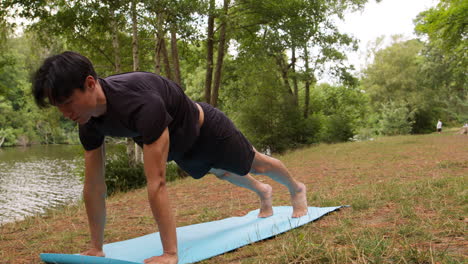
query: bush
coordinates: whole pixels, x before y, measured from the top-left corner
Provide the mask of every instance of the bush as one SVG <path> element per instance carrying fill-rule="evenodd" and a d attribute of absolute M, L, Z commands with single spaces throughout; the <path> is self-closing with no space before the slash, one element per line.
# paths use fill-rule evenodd
<path fill-rule="evenodd" d="M 341 142 L 350 140 L 354 137 L 355 133 L 359 128 L 364 126 L 367 119 L 368 111 L 368 99 L 364 92 L 354 87 L 340 86 L 332 86 L 328 84 L 319 84 L 313 92 L 314 99 L 311 107 L 320 121 L 321 125 L 319 140 L 324 142 L 331 143 Z"/>
<path fill-rule="evenodd" d="M 126 153 L 125 145 L 123 145 L 118 147 L 116 153 L 109 158 L 106 163 L 106 170 L 105 179 L 107 187 L 107 192 L 108 196 L 118 192 L 124 192 L 140 188 L 146 185 L 146 178 L 144 172 L 144 165 L 141 163 L 137 164 L 133 167 L 129 166 L 129 159 Z M 169 182 L 180 178 L 180 177 L 177 171 L 178 165 L 174 162 L 168 162 L 166 166 L 166 181 Z"/>
<path fill-rule="evenodd" d="M 419 108 L 414 111 L 414 119 L 413 117 L 414 122 L 412 125 L 412 129 L 411 134 L 421 134 L 434 132 L 436 125 L 438 119 L 441 118 L 441 113 L 444 113 L 443 109 L 436 107 L 426 107 L 424 108 Z M 444 125 L 447 125 L 447 120 L 443 119 Z"/>
<path fill-rule="evenodd" d="M 15 130 L 11 128 L 6 128 L 4 129 L 0 129 L 0 142 L 1 142 L 3 146 L 12 146 L 16 144 L 16 139 L 17 141 Z"/>
<path fill-rule="evenodd" d="M 414 123 L 414 114 L 408 108 L 407 104 L 403 103 L 390 102 L 382 105 L 381 118 L 379 122 L 379 130 L 381 134 L 386 135 L 402 135 L 410 133 L 412 131 L 412 127 Z"/>
<path fill-rule="evenodd" d="M 350 117 L 344 114 L 333 114 L 335 115 L 326 116 L 325 119 L 324 127 L 321 134 L 321 140 L 328 143 L 335 143 L 340 142 L 347 141 L 354 136 L 352 124 L 352 120 L 350 120 Z"/>
<path fill-rule="evenodd" d="M 320 142 L 321 138 L 320 137 L 320 132 L 323 128 L 322 129 L 323 123 L 323 116 L 319 114 L 311 114 L 305 121 L 304 127 L 302 131 L 302 132 L 305 137 L 305 144 L 311 144 Z"/>
<path fill-rule="evenodd" d="M 233 119 L 240 130 L 259 151 L 264 151 L 268 149 L 274 152 L 280 152 L 297 147 L 307 142 L 307 126 L 299 110 L 294 104 L 293 98 L 276 79 L 270 75 L 271 71 L 263 72 L 266 77 L 262 79 L 266 83 L 261 83 L 256 85 L 252 85 L 250 90 L 245 92 L 250 94 L 245 99 L 245 103 L 236 105 L 236 115 Z"/>
<path fill-rule="evenodd" d="M 166 181 L 169 182 L 174 181 L 178 179 L 186 177 L 189 174 L 185 175 L 180 175 L 178 170 L 179 168 L 177 164 L 173 161 L 166 163 Z"/>
<path fill-rule="evenodd" d="M 120 150 L 106 161 L 106 166 L 105 179 L 107 187 L 107 193 L 109 196 L 117 192 L 125 192 L 134 189 L 140 188 L 146 185 L 146 181 L 143 164 L 137 164 L 133 167 L 129 166 L 129 159 L 125 151 Z"/>

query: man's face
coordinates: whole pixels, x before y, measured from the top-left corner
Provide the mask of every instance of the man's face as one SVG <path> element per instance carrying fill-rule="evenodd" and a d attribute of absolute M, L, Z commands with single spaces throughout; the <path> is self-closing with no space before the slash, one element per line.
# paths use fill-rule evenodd
<path fill-rule="evenodd" d="M 75 89 L 71 96 L 62 103 L 56 105 L 65 118 L 69 119 L 80 124 L 84 124 L 88 122 L 92 116 L 93 112 L 95 108 L 95 101 L 93 95 L 94 87 L 90 88 L 89 82 L 86 82 L 84 91 L 79 89 Z"/>

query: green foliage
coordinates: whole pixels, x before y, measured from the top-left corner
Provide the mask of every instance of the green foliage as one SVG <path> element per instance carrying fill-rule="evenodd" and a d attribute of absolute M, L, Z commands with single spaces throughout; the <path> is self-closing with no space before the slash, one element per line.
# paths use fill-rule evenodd
<path fill-rule="evenodd" d="M 362 8 L 367 0 L 327 1 L 288 0 L 284 1 L 247 1 L 233 1 L 229 7 L 228 17 L 221 17 L 219 5 L 214 12 L 218 15 L 215 20 L 216 27 L 224 20 L 228 21 L 228 43 L 235 44 L 235 54 L 226 54 L 218 107 L 231 117 L 257 148 L 279 151 L 321 141 L 334 142 L 348 140 L 359 134 L 359 138 L 367 138 L 376 133 L 424 133 L 432 131 L 437 118 L 453 124 L 467 120 L 466 43 L 465 33 L 466 2 L 443 0 L 437 7 L 422 13 L 416 21 L 418 33 L 429 36 L 429 45 L 417 40 L 404 41 L 399 37 L 394 37 L 394 43 L 386 49 L 375 50 L 373 63 L 365 70 L 361 88 L 355 89 L 359 85 L 342 62 L 346 60 L 345 51 L 358 48 L 351 36 L 340 33 L 331 18 L 335 16 L 342 18 L 346 10 Z M 0 31 L 9 33 L 12 27 L 3 19 L 9 14 L 34 21 L 20 37 L 2 34 L 0 52 L 0 128 L 9 130 L 5 145 L 40 143 L 77 143 L 77 126 L 64 120 L 57 111 L 50 110 L 39 112 L 31 100 L 29 77 L 45 57 L 66 50 L 75 50 L 89 57 L 93 62 L 99 75 L 104 76 L 115 73 L 117 57 L 120 57 L 121 71 L 130 71 L 132 67 L 132 28 L 129 1 L 37 1 L 33 4 L 29 1 L 5 0 L 0 5 Z M 206 59 L 206 37 L 203 29 L 208 5 L 208 1 L 141 1 L 137 4 L 140 70 L 154 71 L 155 44 L 154 36 L 162 33 L 169 41 L 169 32 L 174 29 L 177 33 L 183 88 L 192 99 L 200 101 L 204 98 Z M 341 82 L 337 85 L 316 85 L 317 77 L 325 71 Z M 311 84 L 309 111 L 304 115 L 305 84 Z M 119 44 L 118 51 L 113 44 L 114 35 Z M 293 48 L 297 57 L 288 56 Z M 392 102 L 407 102 L 403 107 Z M 220 38 L 216 32 L 215 43 Z M 167 41 L 167 50 L 172 45 Z M 327 67 L 331 63 L 337 67 Z"/>
<path fill-rule="evenodd" d="M 146 179 L 144 171 L 144 167 L 142 163 L 139 163 L 133 166 L 129 166 L 129 159 L 124 145 L 120 145 L 116 147 L 115 154 L 109 157 L 106 162 L 105 180 L 107 187 L 107 193 L 109 196 L 118 192 L 124 192 L 142 187 L 146 185 Z M 168 162 L 166 165 L 166 181 L 168 182 L 173 181 L 179 178 L 177 171 L 177 165 L 173 162 Z"/>
<path fill-rule="evenodd" d="M 459 124 L 468 121 L 468 83 L 466 80 L 466 70 L 468 67 L 468 57 L 466 51 L 468 46 L 467 31 L 466 27 L 468 19 L 468 2 L 457 0 L 441 0 L 437 6 L 419 14 L 415 21 L 416 25 L 415 29 L 417 33 L 428 38 L 428 42 L 423 52 L 425 60 L 423 69 L 425 86 L 426 85 L 437 91 L 434 95 L 438 107 L 440 107 L 439 117 L 448 123 L 453 122 Z"/>
<path fill-rule="evenodd" d="M 311 115 L 304 121 L 304 123 L 303 132 L 306 138 L 306 144 L 308 144 L 319 143 L 322 139 L 321 131 L 323 130 L 324 124 L 324 119 L 323 115 L 315 113 Z"/>
<path fill-rule="evenodd" d="M 302 118 L 298 108 L 294 105 L 292 96 L 280 81 L 275 71 L 271 71 L 269 66 L 272 61 L 264 54 L 261 53 L 256 56 L 239 57 L 237 61 L 237 66 L 232 73 L 229 78 L 225 92 L 221 99 L 226 113 L 232 118 L 242 131 L 257 149 L 262 150 L 268 149 L 279 152 L 305 144 L 310 143 L 309 137 L 312 137 L 314 132 L 309 130 L 311 125 Z"/>
<path fill-rule="evenodd" d="M 414 113 L 412 120 L 414 121 L 411 132 L 413 134 L 419 134 L 430 133 L 434 131 L 434 128 L 437 121 L 440 117 L 438 117 L 443 111 L 443 110 L 437 107 L 428 107 L 424 109 L 417 109 Z M 449 120 L 447 119 L 443 118 L 445 119 L 443 120 Z"/>
<path fill-rule="evenodd" d="M 439 46 L 448 52 L 456 52 L 463 50 L 463 45 L 466 49 L 467 42 L 466 35 L 466 30 L 468 15 L 468 2 L 461 0 L 441 0 L 437 6 L 421 13 L 417 16 L 415 30 L 421 34 L 425 34 L 428 35 L 432 43 L 437 42 Z M 455 51 L 453 49 L 460 49 L 462 50 Z"/>
<path fill-rule="evenodd" d="M 285 82 L 302 75 L 301 71 L 295 74 L 288 70 L 290 75 L 282 78 L 278 69 L 279 57 L 287 63 L 286 49 L 296 47 L 299 53 L 304 46 L 316 46 L 320 51 L 310 58 L 312 64 L 323 65 L 328 61 L 344 61 L 344 48 L 356 48 L 353 39 L 338 31 L 330 17 L 334 15 L 341 16 L 348 8 L 362 8 L 366 0 L 331 1 L 317 1 L 290 0 L 281 2 L 236 1 L 230 8 L 229 17 L 216 17 L 216 23 L 227 18 L 229 36 L 239 44 L 238 51 L 241 56 L 250 57 L 258 52 L 261 60 L 265 60 L 263 67 L 265 81 L 259 80 L 256 69 L 251 68 L 256 65 L 256 60 L 249 60 L 250 66 L 246 67 L 245 61 L 237 60 L 225 63 L 224 88 L 221 94 L 220 107 L 234 117 L 258 147 L 280 151 L 293 147 L 319 141 L 319 128 L 323 122 L 316 118 L 302 118 L 300 106 L 294 102 L 300 94 L 292 94 Z M 33 55 L 33 62 L 26 66 L 31 73 L 44 57 L 65 50 L 75 50 L 89 57 L 93 62 L 99 75 L 108 75 L 114 73 L 116 57 L 120 57 L 122 71 L 129 71 L 132 67 L 131 23 L 129 17 L 129 1 L 40 1 L 33 4 L 29 1 L 6 0 L 1 4 L 3 9 L 16 16 L 36 21 L 28 27 L 29 41 L 44 45 L 22 53 Z M 178 42 L 183 80 L 182 85 L 193 99 L 199 100 L 203 98 L 205 58 L 205 37 L 202 33 L 203 16 L 207 15 L 207 1 L 173 1 L 159 0 L 155 1 L 140 1 L 137 7 L 139 24 L 138 28 L 140 69 L 150 71 L 154 70 L 154 35 L 176 30 L 179 36 Z M 33 128 L 26 131 L 29 136 L 42 143 L 77 142 L 70 134 L 76 131 L 76 127 L 66 123 L 57 113 L 46 111 L 43 117 L 29 116 L 28 120 L 37 120 Z M 345 81 L 353 80 L 342 66 L 332 70 Z M 114 49 L 112 32 L 116 32 L 120 50 Z M 317 66 L 305 78 L 312 78 L 323 69 Z M 238 97 L 232 95 L 236 93 L 246 100 L 247 104 L 239 105 Z M 245 80 L 243 74 L 247 70 L 250 77 Z M 230 84 L 241 84 L 236 87 L 225 87 Z M 22 97 L 16 94 L 15 99 Z"/>
<path fill-rule="evenodd" d="M 356 88 L 341 86 L 333 86 L 326 84 L 318 85 L 313 92 L 314 99 L 312 103 L 312 108 L 319 118 L 321 125 L 319 140 L 330 143 L 335 142 L 349 141 L 355 135 L 360 127 L 364 124 L 366 120 L 368 100 L 366 96 L 363 92 Z"/>
<path fill-rule="evenodd" d="M 414 115 L 409 109 L 407 104 L 399 102 L 391 102 L 382 105 L 381 118 L 379 122 L 379 129 L 381 134 L 386 135 L 402 135 L 407 134 L 411 132 L 413 123 Z"/>
<path fill-rule="evenodd" d="M 173 161 L 166 163 L 166 181 L 169 182 L 174 181 L 181 178 L 182 177 L 186 177 L 183 175 L 179 175 L 178 168 L 179 170 L 179 168 L 175 162 Z"/>
<path fill-rule="evenodd" d="M 422 43 L 416 40 L 403 41 L 397 36 L 395 36 L 392 45 L 384 49 L 377 51 L 374 55 L 374 61 L 367 68 L 364 72 L 365 76 L 362 83 L 364 89 L 369 95 L 375 112 L 379 110 L 382 103 L 386 103 L 397 100 L 406 100 L 412 105 L 416 106 L 418 104 L 424 89 L 421 84 L 422 77 L 420 73 L 420 67 L 422 59 L 419 55 L 423 47 Z"/>
<path fill-rule="evenodd" d="M 230 82 L 225 85 L 230 88 L 224 91 L 226 96 L 222 98 L 225 109 L 229 109 L 230 116 L 234 118 L 239 127 L 259 150 L 269 149 L 278 152 L 297 147 L 322 141 L 327 142 L 337 142 L 346 141 L 353 137 L 358 129 L 366 120 L 368 100 L 363 92 L 355 88 L 323 84 L 314 88 L 312 92 L 311 110 L 312 114 L 306 119 L 300 113 L 300 108 L 294 104 L 293 97 L 286 88 L 275 71 L 268 69 L 271 61 L 266 54 L 259 52 L 253 57 L 246 57 L 240 56 L 237 60 L 237 66 L 229 78 Z M 239 106 L 239 101 L 245 102 Z"/>
<path fill-rule="evenodd" d="M 29 79 L 33 70 L 35 70 L 40 61 L 38 53 L 40 49 L 33 48 L 30 42 L 34 40 L 34 35 L 27 34 L 18 38 L 11 38 L 7 40 L 0 55 L 0 128 L 10 131 L 4 142 L 3 146 L 28 145 L 36 143 L 77 143 L 78 141 L 76 125 L 62 118 L 58 111 L 51 109 L 40 111 L 34 103 L 31 93 L 31 84 Z"/>
<path fill-rule="evenodd" d="M 19 138 L 24 143 L 28 143 L 30 138 L 34 138 L 34 125 L 31 118 L 34 114 L 30 112 L 30 101 L 27 97 L 28 83 L 26 82 L 27 74 L 24 63 L 24 55 L 19 53 L 18 49 L 14 48 L 14 41 L 8 41 L 5 48 L 6 50 L 0 54 L 0 126 L 4 131 L 8 131 L 4 146 L 9 146 L 16 145 Z"/>
<path fill-rule="evenodd" d="M 0 147 L 3 146 L 12 146 L 16 140 L 15 132 L 14 129 L 10 128 L 6 128 L 4 129 L 0 129 Z"/>
<path fill-rule="evenodd" d="M 333 114 L 325 117 L 323 127 L 324 127 L 321 133 L 320 140 L 329 143 L 333 143 L 347 141 L 351 139 L 354 135 L 354 133 L 352 125 L 352 121 L 348 115 L 344 114 Z"/>
<path fill-rule="evenodd" d="M 466 84 L 460 85 L 455 77 L 451 66 L 443 61 L 440 52 L 426 47 L 421 42 L 416 40 L 403 41 L 396 35 L 393 44 L 387 48 L 374 52 L 374 62 L 367 67 L 362 84 L 363 88 L 369 95 L 371 103 L 371 112 L 384 119 L 379 122 L 372 121 L 371 124 L 375 125 L 382 134 L 422 133 L 432 132 L 438 119 L 442 119 L 446 123 L 456 120 L 462 122 L 467 104 L 462 102 L 464 97 L 460 91 Z M 462 69 L 458 66 L 458 70 Z M 400 117 L 396 116 L 400 113 Z"/>
<path fill-rule="evenodd" d="M 143 164 L 139 163 L 134 166 L 129 166 L 129 161 L 128 154 L 127 156 L 124 148 L 108 159 L 106 163 L 105 180 L 107 187 L 107 194 L 111 195 L 117 192 L 123 192 L 142 187 L 146 185 L 146 181 Z"/>
<path fill-rule="evenodd" d="M 294 107 L 293 98 L 281 91 L 281 87 L 257 87 L 258 96 L 253 96 L 247 99 L 247 101 L 239 107 L 240 109 L 237 119 L 242 130 L 257 148 L 263 150 L 268 148 L 276 152 L 280 152 L 306 142 L 306 140 L 300 138 L 302 130 L 307 128 L 301 119 L 300 112 Z"/>

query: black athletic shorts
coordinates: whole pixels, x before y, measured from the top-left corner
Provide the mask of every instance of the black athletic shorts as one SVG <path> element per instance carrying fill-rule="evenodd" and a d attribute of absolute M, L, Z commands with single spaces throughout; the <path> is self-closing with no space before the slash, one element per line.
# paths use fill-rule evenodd
<path fill-rule="evenodd" d="M 251 168 L 255 153 L 253 147 L 243 134 L 239 131 L 228 117 L 219 110 L 206 103 L 198 103 L 202 108 L 204 112 L 204 122 L 200 130 L 199 136 L 192 146 L 182 157 L 173 159 L 178 165 L 195 179 L 199 179 L 208 173 L 211 168 L 222 169 L 242 176 L 248 174 Z"/>

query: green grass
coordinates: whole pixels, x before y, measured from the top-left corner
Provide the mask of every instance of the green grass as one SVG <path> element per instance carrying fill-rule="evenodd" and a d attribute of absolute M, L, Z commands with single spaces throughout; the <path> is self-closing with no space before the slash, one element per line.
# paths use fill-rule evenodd
<path fill-rule="evenodd" d="M 277 236 L 201 262 L 206 264 L 219 263 L 436 263 L 466 263 L 468 252 L 467 243 L 468 203 L 468 136 L 448 134 L 384 137 L 373 141 L 326 145 L 320 145 L 291 152 L 279 157 L 296 177 L 305 183 L 309 189 L 308 202 L 310 206 L 325 206 L 348 205 L 352 206 L 330 214 L 315 222 Z M 48 212 L 47 216 L 32 217 L 20 222 L 2 226 L 0 234 L 0 263 L 40 263 L 37 256 L 41 252 L 57 252 L 76 253 L 85 249 L 89 239 L 86 218 L 82 204 Z M 217 180 L 213 177 L 207 177 L 202 180 L 185 179 L 170 183 L 171 198 L 178 226 L 216 220 L 235 215 L 242 215 L 258 206 L 257 198 L 252 193 Z M 118 194 L 108 200 L 108 222 L 106 234 L 106 242 L 118 241 L 154 232 L 155 225 L 146 201 L 146 191 L 142 189 L 126 193 Z M 274 205 L 287 205 L 290 198 L 284 188 L 264 177 L 259 178 L 263 181 L 272 184 L 275 192 Z"/>

